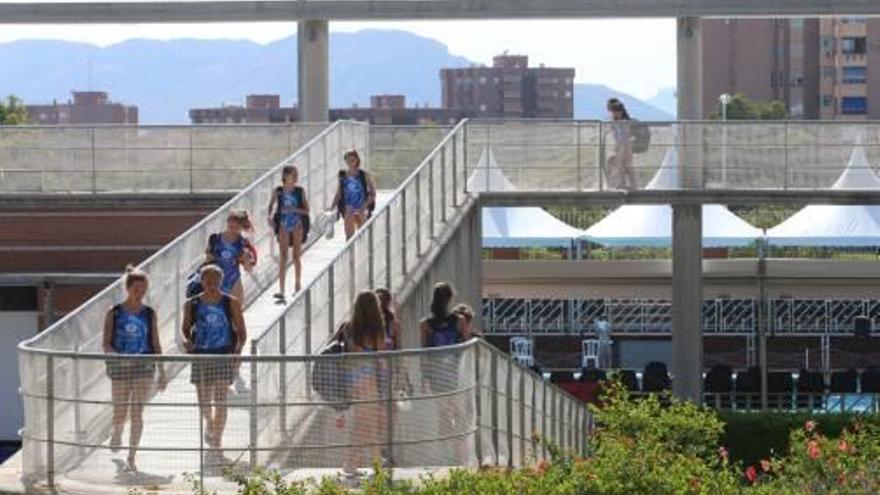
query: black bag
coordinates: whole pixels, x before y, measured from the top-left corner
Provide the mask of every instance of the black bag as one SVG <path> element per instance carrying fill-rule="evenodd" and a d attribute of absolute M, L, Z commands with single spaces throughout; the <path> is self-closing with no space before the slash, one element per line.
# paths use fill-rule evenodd
<path fill-rule="evenodd" d="M 312 366 L 311 386 L 316 393 L 336 411 L 343 411 L 349 407 L 349 393 L 347 379 L 348 366 L 345 359 L 316 359 Z M 322 356 L 329 356 L 343 354 L 345 350 L 344 325 L 337 332 L 332 343 L 319 354 Z"/>
<path fill-rule="evenodd" d="M 631 130 L 631 145 L 633 153 L 644 153 L 649 149 L 651 141 L 651 133 L 648 125 L 635 119 L 630 120 Z"/>
<path fill-rule="evenodd" d="M 283 187 L 280 186 L 275 188 L 276 202 L 276 210 L 272 217 L 274 232 L 278 237 L 280 231 L 280 221 L 281 215 L 280 210 L 281 206 L 281 196 L 283 193 Z M 308 236 L 310 231 L 311 225 L 310 215 L 300 215 L 303 227 L 302 243 L 307 242 Z M 295 190 L 299 197 L 300 205 L 302 202 L 302 198 L 304 194 L 303 188 L 297 186 Z"/>

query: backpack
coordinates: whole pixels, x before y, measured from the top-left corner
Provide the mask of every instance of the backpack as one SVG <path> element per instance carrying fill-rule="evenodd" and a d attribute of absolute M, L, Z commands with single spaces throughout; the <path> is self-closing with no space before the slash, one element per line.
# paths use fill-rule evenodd
<path fill-rule="evenodd" d="M 230 298 L 224 293 L 221 299 L 221 303 L 223 306 L 224 312 L 232 330 L 231 343 L 232 347 L 235 348 L 237 341 L 237 333 L 234 328 L 234 321 L 231 307 Z M 197 305 L 201 296 L 201 291 L 192 297 L 188 297 L 187 303 L 189 306 L 190 314 L 192 319 L 191 323 L 193 327 L 195 326 Z"/>
<path fill-rule="evenodd" d="M 280 219 L 281 215 L 280 210 L 283 191 L 283 187 L 279 186 L 275 188 L 276 202 L 276 209 L 272 218 L 276 235 L 280 233 Z M 305 243 L 308 237 L 311 225 L 310 219 L 310 215 L 300 215 L 303 227 L 303 233 L 302 242 Z M 300 204 L 302 203 L 302 199 L 304 195 L 304 189 L 298 186 L 293 191 L 298 194 Z"/>
<path fill-rule="evenodd" d="M 359 170 L 357 178 L 361 183 L 367 196 L 365 205 L 367 218 L 370 218 L 375 208 L 375 200 L 374 196 L 370 194 L 368 185 L 367 174 L 364 170 Z M 340 217 L 344 216 L 345 206 L 344 194 L 341 194 L 337 209 Z M 343 182 L 346 177 L 347 173 L 345 170 L 340 170 L 338 174 L 338 180 L 340 191 L 343 191 Z"/>
<path fill-rule="evenodd" d="M 343 411 L 349 407 L 349 392 L 346 378 L 348 367 L 344 359 L 337 358 L 325 359 L 320 358 L 315 360 L 312 366 L 311 388 L 332 408 L 337 411 Z M 323 356 L 331 356 L 345 353 L 345 332 L 346 324 L 343 324 L 336 333 L 333 340 L 319 355 Z"/>
<path fill-rule="evenodd" d="M 636 119 L 632 119 L 630 122 L 631 128 L 631 135 L 632 153 L 644 153 L 649 149 L 651 141 L 651 133 L 648 125 Z"/>

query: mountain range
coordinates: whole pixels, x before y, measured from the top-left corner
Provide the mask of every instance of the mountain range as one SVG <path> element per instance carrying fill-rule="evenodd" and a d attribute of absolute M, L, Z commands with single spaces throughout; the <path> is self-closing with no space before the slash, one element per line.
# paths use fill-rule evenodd
<path fill-rule="evenodd" d="M 138 106 L 141 123 L 187 123 L 187 109 L 219 106 L 225 103 L 241 103 L 247 94 L 268 93 L 279 94 L 285 106 L 292 105 L 296 98 L 296 35 L 266 44 L 243 40 L 207 40 L 181 39 L 168 41 L 135 39 L 104 47 L 82 43 L 47 40 L 23 40 L 0 44 L 0 67 L 7 67 L 6 77 L 0 78 L 0 95 L 15 94 L 31 105 L 69 99 L 71 90 L 94 89 L 108 91 L 112 100 Z M 439 70 L 444 67 L 468 67 L 476 64 L 462 57 L 454 55 L 440 42 L 403 31 L 389 30 L 365 30 L 354 33 L 332 32 L 330 43 L 331 106 L 368 105 L 371 94 L 405 94 L 409 105 L 439 106 L 441 102 Z M 627 103 L 633 116 L 645 120 L 668 120 L 672 115 L 655 106 L 602 85 L 575 84 L 574 101 L 576 118 L 605 118 L 605 99 L 615 95 Z"/>

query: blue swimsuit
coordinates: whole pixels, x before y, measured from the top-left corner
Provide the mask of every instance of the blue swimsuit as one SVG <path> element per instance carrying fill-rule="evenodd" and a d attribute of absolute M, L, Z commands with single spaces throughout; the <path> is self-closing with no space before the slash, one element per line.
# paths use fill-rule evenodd
<path fill-rule="evenodd" d="M 361 180 L 358 176 L 353 177 L 346 175 L 342 182 L 343 187 L 344 203 L 347 211 L 352 212 L 362 211 L 366 204 L 366 200 L 367 192 L 364 187 Z"/>
<path fill-rule="evenodd" d="M 287 191 L 283 189 L 279 196 L 279 213 L 280 223 L 288 232 L 292 232 L 294 228 L 298 225 L 301 216 L 293 210 L 301 207 L 299 198 L 296 190 Z"/>
<path fill-rule="evenodd" d="M 243 253 L 245 248 L 245 240 L 241 236 L 236 240 L 230 243 L 226 241 L 223 234 L 216 234 L 218 238 L 213 247 L 212 254 L 214 258 L 214 262 L 219 265 L 223 272 L 223 277 L 221 291 L 225 293 L 230 293 L 240 279 L 241 275 L 239 267 L 239 259 Z"/>
<path fill-rule="evenodd" d="M 196 303 L 193 318 L 195 322 L 194 342 L 195 352 L 202 354 L 225 354 L 230 353 L 233 347 L 233 328 L 228 316 L 228 308 L 229 300 L 227 296 L 223 296 L 219 302 L 211 304 L 199 298 Z"/>
<path fill-rule="evenodd" d="M 112 346 L 115 352 L 121 354 L 153 354 L 151 337 L 152 311 L 146 304 L 136 313 L 131 313 L 120 305 L 114 309 L 113 333 Z"/>

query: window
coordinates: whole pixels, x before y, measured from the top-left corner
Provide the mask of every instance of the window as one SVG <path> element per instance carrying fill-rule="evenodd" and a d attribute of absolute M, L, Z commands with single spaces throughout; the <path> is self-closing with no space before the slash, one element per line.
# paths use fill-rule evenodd
<path fill-rule="evenodd" d="M 834 66 L 823 66 L 822 69 L 822 77 L 826 78 L 835 79 L 836 79 L 837 75 L 837 68 Z"/>
<path fill-rule="evenodd" d="M 790 21 L 790 27 L 794 29 L 802 29 L 804 23 L 803 19 L 793 19 L 791 20 Z"/>
<path fill-rule="evenodd" d="M 823 38 L 822 36 L 822 48 L 828 50 L 833 50 L 835 47 L 835 39 L 832 37 L 828 36 L 824 36 Z"/>
<path fill-rule="evenodd" d="M 852 55 L 864 55 L 867 51 L 867 43 L 865 37 L 848 37 L 842 39 L 841 46 L 841 50 L 843 54 Z"/>
<path fill-rule="evenodd" d="M 841 100 L 841 113 L 849 115 L 861 115 L 867 113 L 867 97 L 843 97 Z"/>
<path fill-rule="evenodd" d="M 822 95 L 821 105 L 824 107 L 830 107 L 834 106 L 834 97 L 830 95 Z"/>
<path fill-rule="evenodd" d="M 841 22 L 845 24 L 863 24 L 867 22 L 867 17 L 857 16 L 848 16 L 841 18 Z"/>
<path fill-rule="evenodd" d="M 867 67 L 863 66 L 844 66 L 842 72 L 842 82 L 845 84 L 865 84 L 867 81 Z"/>

